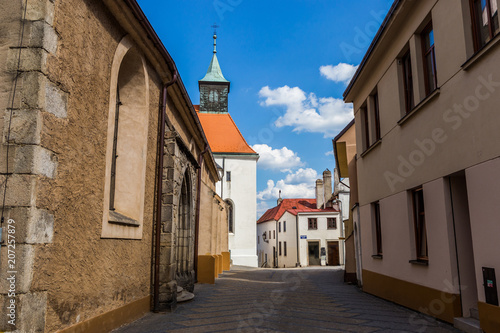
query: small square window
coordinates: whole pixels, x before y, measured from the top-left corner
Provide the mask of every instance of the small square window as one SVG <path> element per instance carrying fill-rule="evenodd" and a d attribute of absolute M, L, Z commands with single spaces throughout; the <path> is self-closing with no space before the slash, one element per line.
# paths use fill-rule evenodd
<path fill-rule="evenodd" d="M 231 181 L 231 171 L 227 171 L 226 174 L 226 181 Z"/>
<path fill-rule="evenodd" d="M 337 229 L 337 222 L 336 218 L 327 218 L 327 228 L 330 229 Z"/>
<path fill-rule="evenodd" d="M 311 230 L 317 230 L 317 218 L 308 218 L 308 229 Z"/>

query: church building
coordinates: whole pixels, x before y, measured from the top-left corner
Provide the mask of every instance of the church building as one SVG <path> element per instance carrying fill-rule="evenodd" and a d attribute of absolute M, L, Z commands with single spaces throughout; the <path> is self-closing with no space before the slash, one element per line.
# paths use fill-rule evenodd
<path fill-rule="evenodd" d="M 259 156 L 247 143 L 236 125 L 228 111 L 228 96 L 230 89 L 230 82 L 224 78 L 216 54 L 216 34 L 214 34 L 214 48 L 212 60 L 204 78 L 199 81 L 200 99 L 200 104 L 197 109 L 199 118 L 216 162 L 222 170 L 223 178 L 217 184 L 217 192 L 227 204 L 228 217 L 229 247 L 231 255 L 232 264 L 257 267 L 256 238 L 256 167 Z"/>

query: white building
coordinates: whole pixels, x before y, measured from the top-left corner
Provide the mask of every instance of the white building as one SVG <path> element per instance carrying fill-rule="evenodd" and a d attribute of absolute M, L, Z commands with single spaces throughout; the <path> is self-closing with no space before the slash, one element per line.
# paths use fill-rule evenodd
<path fill-rule="evenodd" d="M 257 222 L 257 228 L 259 267 L 286 267 L 328 265 L 335 266 L 343 263 L 343 257 L 339 238 L 341 234 L 340 214 L 337 208 L 316 209 L 316 199 L 280 199 L 277 206 L 268 210 Z"/>
<path fill-rule="evenodd" d="M 217 183 L 217 194 L 228 203 L 229 239 L 228 239 L 232 264 L 257 267 L 256 232 L 255 222 L 256 218 L 256 167 L 259 156 L 247 143 L 228 112 L 228 94 L 230 90 L 230 83 L 222 74 L 216 54 L 215 45 L 216 38 L 214 34 L 214 54 L 207 73 L 203 79 L 199 81 L 200 97 L 200 104 L 197 108 L 198 115 L 216 162 L 221 167 L 223 174 L 222 182 Z"/>

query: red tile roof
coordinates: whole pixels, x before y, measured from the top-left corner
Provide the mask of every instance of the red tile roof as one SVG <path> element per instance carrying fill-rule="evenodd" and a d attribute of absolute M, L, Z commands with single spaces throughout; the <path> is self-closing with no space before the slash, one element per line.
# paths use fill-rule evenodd
<path fill-rule="evenodd" d="M 316 208 L 316 199 L 283 199 L 283 201 L 277 206 L 266 211 L 257 222 L 257 224 L 273 220 L 276 221 L 280 219 L 283 214 L 287 211 L 295 216 L 299 213 L 310 212 L 338 212 L 338 210 L 333 208 L 319 209 Z"/>
<path fill-rule="evenodd" d="M 217 153 L 229 153 L 252 154 L 256 154 L 256 152 L 248 145 L 229 113 L 199 113 L 199 105 L 194 105 L 195 109 L 199 118 L 208 141 L 212 152 Z"/>

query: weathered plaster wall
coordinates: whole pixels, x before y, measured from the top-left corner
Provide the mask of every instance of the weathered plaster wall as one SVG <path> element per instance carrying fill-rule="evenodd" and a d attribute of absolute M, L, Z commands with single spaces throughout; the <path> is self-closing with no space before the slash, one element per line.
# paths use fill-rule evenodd
<path fill-rule="evenodd" d="M 48 290 L 48 302 L 46 318 L 46 331 L 52 331 L 87 319 L 149 295 L 150 285 L 150 272 L 151 234 L 153 217 L 156 150 L 157 115 L 159 96 L 158 82 L 151 81 L 146 177 L 143 235 L 141 241 L 131 241 L 116 239 L 101 239 L 99 222 L 102 217 L 108 111 L 111 65 L 116 46 L 125 33 L 118 26 L 104 5 L 99 1 L 56 1 L 54 26 L 60 37 L 57 56 L 48 58 L 49 78 L 68 94 L 67 118 L 62 119 L 46 113 L 43 117 L 42 144 L 58 155 L 58 175 L 54 180 L 42 179 L 38 187 L 39 206 L 54 213 L 54 243 L 37 250 L 33 289 Z"/>
<path fill-rule="evenodd" d="M 22 206 L 10 210 L 10 216 L 26 229 L 26 245 L 20 246 L 20 261 L 26 266 L 20 274 L 22 278 L 19 300 L 31 297 L 31 308 L 20 309 L 20 331 L 54 331 L 88 319 L 147 296 L 150 291 L 150 263 L 155 179 L 157 116 L 160 86 L 151 78 L 151 84 L 147 152 L 146 180 L 143 235 L 141 240 L 100 239 L 103 203 L 104 177 L 111 63 L 117 44 L 125 34 L 101 1 L 84 0 L 47 1 L 29 0 L 26 44 L 33 49 L 22 50 L 22 69 L 29 71 L 22 74 L 19 87 L 19 100 L 15 99 L 14 129 L 12 139 L 19 144 L 27 144 L 43 160 L 39 170 L 27 170 L 35 176 L 21 176 L 31 182 L 31 194 L 22 187 L 10 186 L 7 204 L 11 206 Z M 40 230 L 35 228 L 42 221 L 46 238 L 30 240 L 30 230 L 36 229 L 34 235 L 39 237 Z M 8 181 L 13 185 L 19 183 L 17 174 Z M 33 59 L 29 53 L 39 52 L 43 57 Z M 3 94 L 0 99 L 4 108 L 5 98 Z M 30 200 L 21 199 L 26 195 L 31 195 Z M 36 322 L 27 318 L 39 318 Z"/>

